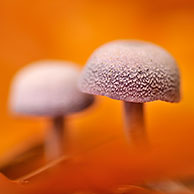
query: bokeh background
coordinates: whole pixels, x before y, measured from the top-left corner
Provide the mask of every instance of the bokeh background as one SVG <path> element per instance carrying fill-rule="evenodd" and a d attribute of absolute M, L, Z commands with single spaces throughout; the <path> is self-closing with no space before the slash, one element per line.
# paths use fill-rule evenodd
<path fill-rule="evenodd" d="M 156 175 L 181 173 L 194 174 L 194 85 L 194 0 L 119 0 L 36 0 L 0 0 L 0 166 L 3 165 L 22 149 L 26 142 L 32 142 L 43 139 L 48 121 L 48 118 L 25 118 L 12 116 L 7 108 L 11 81 L 16 72 L 30 62 L 42 59 L 60 59 L 73 61 L 83 66 L 94 49 L 106 42 L 117 39 L 139 39 L 153 42 L 167 49 L 176 59 L 180 67 L 182 83 L 182 101 L 177 104 L 158 102 L 146 103 L 146 121 L 148 134 L 152 147 L 151 152 L 139 154 L 132 146 L 127 145 L 122 128 L 122 115 L 121 102 L 103 97 L 99 97 L 95 105 L 87 111 L 70 117 L 68 121 L 71 136 L 75 149 L 85 149 L 114 139 L 112 143 L 93 151 L 89 158 L 93 161 L 100 158 L 101 164 L 97 169 L 107 165 L 110 161 L 117 161 L 113 165 L 129 166 L 129 171 L 136 172 L 141 178 L 152 174 Z M 125 155 L 129 154 L 126 161 Z M 99 164 L 93 162 L 94 166 Z"/>

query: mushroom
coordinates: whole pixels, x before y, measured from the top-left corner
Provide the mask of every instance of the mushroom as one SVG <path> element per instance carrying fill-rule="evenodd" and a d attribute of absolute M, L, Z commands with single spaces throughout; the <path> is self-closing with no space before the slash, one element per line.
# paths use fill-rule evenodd
<path fill-rule="evenodd" d="M 11 111 L 17 114 L 23 115 L 36 116 L 42 116 L 51 118 L 52 126 L 47 135 L 45 144 L 46 150 L 46 154 L 48 159 L 53 159 L 59 156 L 63 153 L 64 140 L 63 135 L 64 135 L 66 139 L 66 130 L 64 130 L 65 117 L 70 114 L 81 111 L 89 106 L 93 103 L 94 99 L 92 95 L 85 94 L 79 91 L 77 87 L 77 80 L 79 76 L 80 72 L 79 68 L 74 64 L 70 62 L 56 61 L 49 60 L 47 61 L 41 61 L 33 63 L 24 68 L 16 74 L 11 85 L 9 106 Z"/>
<path fill-rule="evenodd" d="M 102 46 L 95 51 L 89 59 L 79 79 L 79 87 L 82 92 L 95 95 L 106 96 L 110 98 L 123 101 L 124 107 L 124 113 L 125 129 L 128 136 L 132 141 L 136 142 L 146 140 L 146 137 L 144 121 L 144 103 L 159 100 L 169 102 L 180 102 L 180 79 L 179 70 L 173 57 L 164 49 L 154 44 L 148 42 L 132 40 L 116 40 Z"/>

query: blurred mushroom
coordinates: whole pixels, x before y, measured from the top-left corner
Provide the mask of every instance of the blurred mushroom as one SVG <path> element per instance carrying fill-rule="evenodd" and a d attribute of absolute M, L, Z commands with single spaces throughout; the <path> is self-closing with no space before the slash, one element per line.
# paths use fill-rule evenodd
<path fill-rule="evenodd" d="M 106 44 L 97 49 L 92 55 L 88 61 L 86 66 L 83 71 L 79 80 L 79 87 L 81 91 L 89 94 L 106 96 L 114 99 L 123 101 L 124 105 L 124 114 L 126 131 L 130 139 L 134 140 L 136 142 L 139 140 L 145 140 L 144 120 L 143 111 L 144 103 L 147 102 L 158 100 L 169 102 L 178 102 L 180 99 L 180 79 L 179 70 L 173 57 L 166 51 L 162 48 L 154 44 L 148 42 L 131 40 L 118 40 Z"/>
<path fill-rule="evenodd" d="M 89 106 L 93 103 L 94 99 L 92 95 L 85 94 L 80 92 L 77 87 L 77 81 L 80 71 L 78 67 L 74 64 L 70 62 L 55 61 L 51 61 L 46 61 L 35 62 L 24 68 L 18 72 L 13 80 L 11 87 L 10 94 L 10 100 L 9 104 L 11 111 L 18 114 L 36 116 L 42 116 L 51 118 L 52 122 L 52 127 L 49 132 L 46 139 L 46 154 L 49 159 L 53 159 L 57 157 L 63 153 L 63 144 L 64 139 L 63 135 L 64 131 L 64 116 L 77 112 L 81 111 Z"/>

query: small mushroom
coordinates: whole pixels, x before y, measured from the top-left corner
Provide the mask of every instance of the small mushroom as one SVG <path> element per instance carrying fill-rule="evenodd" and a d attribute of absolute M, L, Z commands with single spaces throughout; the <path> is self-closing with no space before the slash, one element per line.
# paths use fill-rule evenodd
<path fill-rule="evenodd" d="M 132 40 L 116 40 L 118 41 L 113 41 L 102 46 L 95 51 L 89 59 L 83 71 L 79 80 L 79 87 L 82 92 L 95 95 L 100 95 L 110 97 L 110 98 L 123 101 L 124 107 L 124 114 L 125 126 L 128 137 L 136 142 L 139 141 L 146 140 L 146 136 L 144 122 L 144 103 L 147 102 L 159 100 L 169 102 L 180 102 L 180 79 L 179 70 L 173 57 L 164 49 L 154 44 L 148 42 Z"/>
<path fill-rule="evenodd" d="M 54 61 L 49 60 L 47 61 L 41 61 L 33 63 L 24 68 L 16 74 L 11 86 L 9 106 L 12 112 L 23 115 L 36 116 L 42 116 L 51 118 L 52 122 L 52 127 L 49 132 L 47 136 L 45 145 L 46 147 L 46 154 L 50 160 L 60 156 L 63 152 L 64 141 L 63 134 L 66 138 L 66 129 L 64 132 L 64 116 L 77 112 L 81 111 L 89 106 L 93 103 L 94 99 L 92 95 L 85 94 L 80 92 L 77 87 L 77 80 L 80 74 L 79 68 L 74 64 L 70 62 Z"/>

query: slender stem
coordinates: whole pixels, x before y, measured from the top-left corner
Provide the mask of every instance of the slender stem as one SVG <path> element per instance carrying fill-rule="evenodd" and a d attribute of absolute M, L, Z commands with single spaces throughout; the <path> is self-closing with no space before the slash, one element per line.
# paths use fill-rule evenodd
<path fill-rule="evenodd" d="M 124 102 L 124 118 L 125 130 L 127 135 L 129 139 L 135 143 L 143 142 L 146 140 L 146 136 L 144 122 L 144 104 L 142 103 L 136 103 Z"/>
<path fill-rule="evenodd" d="M 63 154 L 64 140 L 64 120 L 63 116 L 58 116 L 53 118 L 52 119 L 52 127 L 50 128 L 46 138 L 45 150 L 46 154 L 46 158 L 47 160 L 51 160 L 55 159 Z"/>

